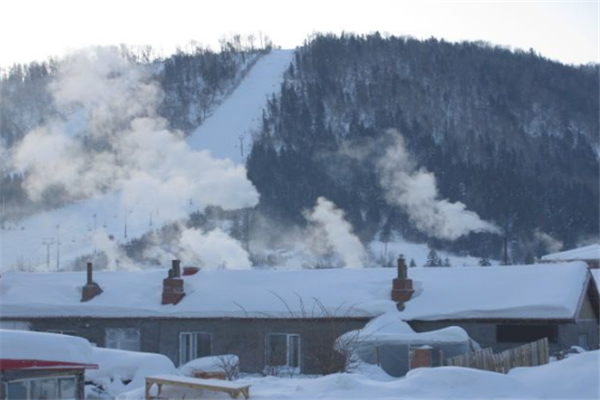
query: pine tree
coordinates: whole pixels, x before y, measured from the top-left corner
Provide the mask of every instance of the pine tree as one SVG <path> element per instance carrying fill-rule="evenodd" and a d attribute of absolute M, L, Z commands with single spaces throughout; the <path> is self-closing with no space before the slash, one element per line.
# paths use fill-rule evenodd
<path fill-rule="evenodd" d="M 488 257 L 486 255 L 479 260 L 478 265 L 484 267 L 491 266 L 491 264 Z"/>
<path fill-rule="evenodd" d="M 416 263 L 415 263 L 414 259 L 411 259 L 410 262 L 409 267 L 412 268 L 416 267 Z"/>
<path fill-rule="evenodd" d="M 452 266 L 448 257 L 447 256 L 444 260 L 443 265 L 445 267 L 450 267 Z"/>
<path fill-rule="evenodd" d="M 427 260 L 424 266 L 425 267 L 431 267 L 442 266 L 442 262 L 437 253 L 434 249 L 430 249 L 430 250 L 428 254 Z"/>

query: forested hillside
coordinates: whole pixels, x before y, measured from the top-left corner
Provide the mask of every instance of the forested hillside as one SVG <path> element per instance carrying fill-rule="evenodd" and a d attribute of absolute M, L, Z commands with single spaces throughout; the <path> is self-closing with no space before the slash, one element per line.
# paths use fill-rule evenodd
<path fill-rule="evenodd" d="M 590 237 L 598 237 L 599 203 L 599 114 L 598 66 L 571 67 L 544 59 L 531 52 L 516 52 L 480 43 L 451 44 L 433 39 L 424 41 L 376 35 L 317 36 L 298 50 L 279 95 L 269 100 L 264 116 L 262 132 L 258 134 L 248 161 L 249 175 L 261 193 L 260 210 L 281 220 L 302 223 L 302 210 L 311 207 L 319 196 L 325 196 L 342 208 L 361 237 L 367 240 L 397 232 L 410 239 L 429 242 L 442 247 L 500 257 L 501 239 L 493 234 L 472 234 L 452 242 L 442 242 L 416 229 L 403 211 L 386 204 L 375 164 L 348 156 L 348 149 L 357 150 L 381 141 L 390 127 L 400 132 L 412 157 L 422 166 L 436 175 L 440 195 L 451 201 L 459 201 L 486 220 L 492 221 L 504 230 L 511 244 L 511 254 L 514 261 L 526 261 L 546 250 L 539 236 L 550 235 L 570 247 Z"/>

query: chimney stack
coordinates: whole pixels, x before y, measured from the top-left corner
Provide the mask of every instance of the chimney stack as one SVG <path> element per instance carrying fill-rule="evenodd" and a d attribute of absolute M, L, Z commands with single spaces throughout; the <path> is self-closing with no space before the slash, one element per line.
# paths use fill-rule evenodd
<path fill-rule="evenodd" d="M 403 255 L 400 255 L 397 261 L 397 277 L 393 281 L 393 288 L 391 294 L 392 300 L 398 303 L 398 309 L 404 309 L 404 303 L 410 300 L 414 292 L 413 287 L 413 281 L 410 279 L 408 279 L 407 272 L 407 267 Z"/>
<path fill-rule="evenodd" d="M 185 284 L 181 278 L 180 260 L 173 260 L 171 268 L 168 272 L 168 277 L 163 280 L 162 305 L 171 304 L 177 304 L 185 295 L 183 284 Z"/>
<path fill-rule="evenodd" d="M 87 281 L 86 285 L 92 285 L 93 283 L 93 264 L 90 262 L 88 262 L 87 265 Z"/>
<path fill-rule="evenodd" d="M 87 264 L 87 280 L 86 284 L 82 287 L 82 293 L 81 302 L 86 302 L 101 294 L 103 291 L 97 283 L 93 281 L 93 265 L 90 261 Z"/>

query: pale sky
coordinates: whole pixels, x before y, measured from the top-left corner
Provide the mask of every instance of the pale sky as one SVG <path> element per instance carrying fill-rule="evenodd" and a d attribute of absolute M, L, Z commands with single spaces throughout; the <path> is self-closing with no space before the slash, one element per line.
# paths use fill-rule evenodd
<path fill-rule="evenodd" d="M 270 36 L 274 43 L 284 48 L 292 48 L 301 44 L 313 32 L 348 32 L 367 33 L 377 31 L 425 39 L 432 36 L 450 41 L 481 40 L 495 44 L 528 50 L 532 48 L 545 57 L 573 64 L 599 62 L 599 1 L 451 1 L 351 0 L 195 0 L 3 0 L 1 5 L 0 30 L 0 67 L 6 67 L 14 63 L 45 59 L 50 56 L 61 56 L 72 50 L 93 45 L 113 45 L 122 43 L 136 45 L 149 44 L 162 50 L 163 54 L 169 54 L 178 46 L 183 47 L 192 40 L 217 48 L 218 40 L 223 34 L 261 32 Z"/>

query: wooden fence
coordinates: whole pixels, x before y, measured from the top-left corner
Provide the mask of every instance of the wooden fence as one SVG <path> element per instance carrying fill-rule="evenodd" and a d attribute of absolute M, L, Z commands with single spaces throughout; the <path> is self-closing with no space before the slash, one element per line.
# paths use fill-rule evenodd
<path fill-rule="evenodd" d="M 458 366 L 503 373 L 507 373 L 511 369 L 516 367 L 533 366 L 547 364 L 549 361 L 549 350 L 547 337 L 537 341 L 512 349 L 496 354 L 489 348 L 482 349 L 469 354 L 460 355 L 446 360 L 444 365 L 451 366 Z"/>

